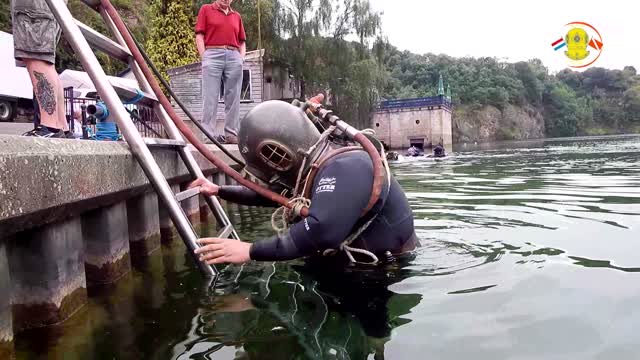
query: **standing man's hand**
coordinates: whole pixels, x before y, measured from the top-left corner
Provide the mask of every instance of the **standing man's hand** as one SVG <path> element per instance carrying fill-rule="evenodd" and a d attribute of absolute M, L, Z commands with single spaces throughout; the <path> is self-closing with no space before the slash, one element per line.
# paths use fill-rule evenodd
<path fill-rule="evenodd" d="M 202 61 L 205 50 L 204 38 L 204 34 L 202 33 L 197 33 L 196 36 L 196 44 L 197 50 L 199 54 L 200 60 Z"/>
<path fill-rule="evenodd" d="M 250 261 L 250 253 L 251 245 L 252 244 L 233 239 L 215 238 L 204 238 L 196 240 L 201 246 L 194 251 L 195 254 L 199 255 L 199 260 L 209 265 L 216 264 L 225 263 L 242 264 Z"/>
<path fill-rule="evenodd" d="M 242 42 L 241 41 L 239 50 L 241 59 L 244 64 L 246 52 L 246 42 Z"/>

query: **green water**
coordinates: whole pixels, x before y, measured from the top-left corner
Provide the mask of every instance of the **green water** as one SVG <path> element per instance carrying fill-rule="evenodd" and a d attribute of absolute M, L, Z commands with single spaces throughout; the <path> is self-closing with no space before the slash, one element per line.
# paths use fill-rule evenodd
<path fill-rule="evenodd" d="M 640 137 L 627 137 L 500 144 L 459 149 L 445 161 L 407 160 L 392 164 L 392 170 L 404 188 L 414 210 L 416 227 L 423 245 L 412 261 L 381 271 L 316 272 L 302 267 L 300 262 L 255 264 L 225 269 L 219 282 L 210 288 L 203 282 L 180 244 L 163 248 L 112 288 L 94 291 L 89 305 L 61 327 L 23 335 L 17 338 L 17 358 L 106 359 L 573 359 L 637 359 L 640 344 L 637 326 L 640 322 L 640 154 Z M 231 207 L 229 212 L 244 239 L 270 235 L 269 211 Z"/>

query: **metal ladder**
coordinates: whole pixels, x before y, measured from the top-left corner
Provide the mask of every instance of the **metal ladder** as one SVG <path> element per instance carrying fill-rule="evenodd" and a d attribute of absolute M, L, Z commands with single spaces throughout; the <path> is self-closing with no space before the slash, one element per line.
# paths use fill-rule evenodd
<path fill-rule="evenodd" d="M 162 147 L 176 149 L 192 177 L 203 177 L 203 173 L 188 148 L 178 129 L 156 98 L 151 88 L 109 15 L 100 5 L 99 0 L 81 0 L 100 14 L 116 41 L 110 39 L 91 28 L 74 19 L 63 0 L 45 0 L 63 31 L 64 36 L 76 53 L 84 69 L 88 74 L 102 99 L 108 107 L 130 148 L 167 210 L 178 232 L 203 275 L 207 277 L 216 277 L 218 272 L 215 266 L 200 262 L 192 251 L 200 246 L 196 243 L 198 236 L 179 202 L 200 194 L 200 188 L 194 188 L 174 194 L 151 153 L 148 147 Z M 140 104 L 152 106 L 170 139 L 142 138 L 119 97 L 130 99 L 142 93 Z M 140 89 L 133 89 L 111 82 L 100 65 L 91 47 L 129 65 L 138 82 Z M 204 196 L 206 201 L 221 228 L 216 237 L 240 239 L 218 199 L 213 196 Z"/>

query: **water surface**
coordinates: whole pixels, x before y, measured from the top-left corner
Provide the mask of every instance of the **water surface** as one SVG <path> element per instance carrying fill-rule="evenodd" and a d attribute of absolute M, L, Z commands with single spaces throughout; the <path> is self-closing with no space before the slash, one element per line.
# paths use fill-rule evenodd
<path fill-rule="evenodd" d="M 225 268 L 218 284 L 206 286 L 180 244 L 164 247 L 111 289 L 102 289 L 78 315 L 57 329 L 20 336 L 17 340 L 18 358 L 115 359 L 478 359 L 637 359 L 640 344 L 637 326 L 640 322 L 640 137 L 616 137 L 513 143 L 460 149 L 443 161 L 409 159 L 392 164 L 392 170 L 406 192 L 415 214 L 415 225 L 423 245 L 412 261 L 378 271 L 312 271 L 300 262 L 252 264 Z M 243 239 L 270 236 L 269 211 L 234 206 L 228 210 Z"/>

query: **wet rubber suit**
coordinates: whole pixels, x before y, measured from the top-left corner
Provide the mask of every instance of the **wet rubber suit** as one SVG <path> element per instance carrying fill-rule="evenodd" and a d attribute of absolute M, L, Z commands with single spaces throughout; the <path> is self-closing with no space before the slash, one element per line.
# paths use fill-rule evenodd
<path fill-rule="evenodd" d="M 321 254 L 327 249 L 338 249 L 345 239 L 373 217 L 378 214 L 371 223 L 350 246 L 370 251 L 380 258 L 388 251 L 395 255 L 414 249 L 417 245 L 411 209 L 402 189 L 395 179 L 391 177 L 391 187 L 384 183 L 379 201 L 366 214 L 362 214 L 369 200 L 373 182 L 373 167 L 370 157 L 363 151 L 350 151 L 338 155 L 326 161 L 317 172 L 312 185 L 311 200 L 308 217 L 291 225 L 281 236 L 277 235 L 270 238 L 254 242 L 251 247 L 250 256 L 252 260 L 265 261 L 289 260 L 296 258 Z M 241 204 L 253 206 L 279 206 L 269 200 L 242 186 L 220 186 L 218 194 L 222 199 Z M 371 261 L 369 257 L 364 258 L 354 253 L 356 260 Z"/>

